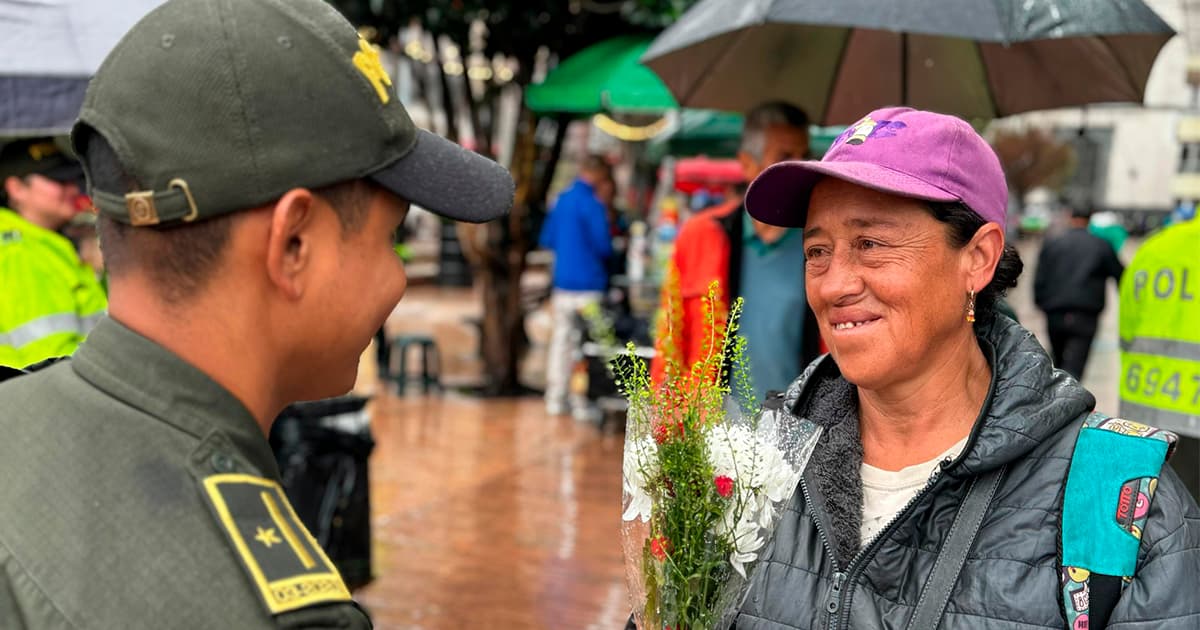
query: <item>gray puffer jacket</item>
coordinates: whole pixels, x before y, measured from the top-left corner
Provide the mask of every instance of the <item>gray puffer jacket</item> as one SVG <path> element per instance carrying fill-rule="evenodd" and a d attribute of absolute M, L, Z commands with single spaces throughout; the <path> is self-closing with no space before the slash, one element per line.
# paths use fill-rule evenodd
<path fill-rule="evenodd" d="M 1063 372 L 1053 370 L 1050 359 L 1029 332 L 1007 318 L 999 317 L 977 329 L 981 347 L 994 371 L 989 396 L 962 455 L 944 463 L 925 489 L 866 547 L 860 542 L 862 446 L 858 433 L 856 393 L 828 356 L 816 361 L 790 389 L 786 403 L 799 414 L 827 427 L 759 570 L 736 623 L 737 630 L 897 630 L 905 628 L 971 479 L 997 467 L 1007 466 L 946 609 L 940 629 L 1007 630 L 1066 627 L 1059 597 L 1059 529 L 1063 490 L 1078 431 L 1095 402 L 1093 396 Z M 1111 630 L 1200 629 L 1200 511 L 1174 472 L 1164 468 L 1139 551 L 1136 578 L 1124 591 L 1108 626 Z"/>

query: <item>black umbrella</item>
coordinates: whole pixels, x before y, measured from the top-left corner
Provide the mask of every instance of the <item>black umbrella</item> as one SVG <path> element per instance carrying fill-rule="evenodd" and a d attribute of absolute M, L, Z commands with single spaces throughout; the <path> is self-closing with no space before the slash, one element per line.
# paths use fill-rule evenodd
<path fill-rule="evenodd" d="M 52 135 L 68 132 L 78 115 L 88 81 L 112 48 L 135 23 L 163 0 L 0 0 L 0 136 Z"/>
<path fill-rule="evenodd" d="M 801 106 L 820 124 L 849 124 L 875 107 L 900 104 L 983 120 L 1026 111 L 1103 102 L 1141 102 L 1149 72 L 1160 49 L 1175 32 L 1141 0 L 702 0 L 656 39 L 642 60 L 664 80 L 682 106 L 744 111 L 766 100 L 785 100 Z"/>

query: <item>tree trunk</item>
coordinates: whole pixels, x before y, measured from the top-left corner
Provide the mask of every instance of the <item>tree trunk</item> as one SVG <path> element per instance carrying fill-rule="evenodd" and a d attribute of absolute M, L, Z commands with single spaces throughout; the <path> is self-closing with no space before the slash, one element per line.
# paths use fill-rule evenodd
<path fill-rule="evenodd" d="M 457 114 L 454 100 L 452 96 L 448 77 L 445 72 L 445 63 L 442 57 L 442 51 L 438 35 L 432 35 L 433 47 L 433 62 L 436 67 L 436 74 L 439 79 L 442 109 L 446 117 L 447 125 L 447 139 L 459 144 L 459 132 L 457 124 Z"/>
<path fill-rule="evenodd" d="M 557 165 L 560 160 L 565 143 L 566 135 L 571 118 L 567 115 L 561 114 L 555 118 L 556 125 L 554 142 L 544 170 L 531 200 L 538 205 L 540 211 L 546 211 L 544 206 L 552 184 Z"/>
<path fill-rule="evenodd" d="M 540 210 L 564 143 L 566 120 L 562 120 L 542 177 L 534 179 L 538 148 L 535 141 L 536 118 L 529 111 L 524 111 L 511 171 L 516 183 L 514 206 L 510 217 L 484 225 L 459 224 L 459 235 L 469 259 L 475 267 L 483 302 L 482 340 L 485 380 L 483 394 L 492 396 L 515 395 L 522 391 L 519 376 L 520 361 L 529 344 L 524 325 L 525 314 L 522 302 L 521 283 L 527 255 L 534 245 L 531 228 L 531 219 L 535 208 Z"/>
<path fill-rule="evenodd" d="M 495 124 L 495 113 L 500 107 L 495 102 L 499 96 L 499 92 L 489 84 L 485 89 L 482 100 L 478 101 L 474 98 L 473 92 L 468 81 L 466 92 L 466 101 L 471 122 L 474 129 L 477 145 L 475 150 L 493 159 L 497 157 L 492 150 L 492 135 Z M 483 113 L 489 114 L 487 126 L 483 124 Z"/>
<path fill-rule="evenodd" d="M 525 314 L 522 302 L 521 283 L 527 254 L 533 247 L 532 218 L 544 210 L 543 204 L 564 145 L 568 117 L 561 117 L 550 156 L 540 178 L 535 178 L 535 167 L 539 153 L 536 141 L 537 118 L 523 107 L 519 112 L 518 135 L 510 170 L 515 182 L 514 204 L 509 217 L 481 225 L 458 223 L 457 234 L 465 255 L 474 269 L 483 304 L 480 344 L 484 366 L 483 394 L 489 396 L 517 395 L 522 392 L 519 376 L 520 361 L 529 344 L 524 325 Z M 479 113 L 480 107 L 490 107 L 490 121 L 494 126 L 500 107 L 494 102 L 503 92 L 494 88 L 486 91 L 487 105 L 476 104 L 467 84 L 465 98 L 480 150 L 488 151 L 492 129 L 482 129 Z M 448 78 L 439 67 L 442 95 L 452 130 L 457 132 L 455 110 Z M 531 66 L 531 61 L 521 64 L 523 68 Z M 440 62 L 440 50 L 434 53 Z"/>
<path fill-rule="evenodd" d="M 519 365 L 527 341 L 524 329 L 524 314 L 521 303 L 520 280 L 525 268 L 525 257 L 531 247 L 525 228 L 532 166 L 535 151 L 532 125 L 525 124 L 519 137 L 511 170 L 516 184 L 514 207 L 507 218 L 481 225 L 459 223 L 459 236 L 469 260 L 475 268 L 483 303 L 481 338 L 485 380 L 482 393 L 491 396 L 514 395 L 520 392 Z"/>

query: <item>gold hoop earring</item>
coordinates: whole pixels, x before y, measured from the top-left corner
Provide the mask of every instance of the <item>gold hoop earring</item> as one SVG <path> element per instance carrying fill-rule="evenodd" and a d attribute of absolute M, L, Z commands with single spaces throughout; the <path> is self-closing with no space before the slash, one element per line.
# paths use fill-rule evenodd
<path fill-rule="evenodd" d="M 975 313 L 975 306 L 976 302 L 975 293 L 973 289 L 969 291 L 969 296 L 967 308 L 966 321 L 973 324 L 976 320 Z"/>

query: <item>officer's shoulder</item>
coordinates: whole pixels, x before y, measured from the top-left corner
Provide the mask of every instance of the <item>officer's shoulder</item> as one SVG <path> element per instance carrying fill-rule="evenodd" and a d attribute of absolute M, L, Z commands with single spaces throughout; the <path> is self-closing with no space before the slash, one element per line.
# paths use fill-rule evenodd
<path fill-rule="evenodd" d="M 1185 244 L 1189 249 L 1195 246 L 1195 238 L 1200 235 L 1200 219 L 1194 219 L 1188 222 L 1175 224 L 1157 229 L 1149 233 L 1135 255 L 1135 259 L 1140 255 L 1148 255 L 1154 253 L 1159 247 L 1171 247 Z"/>
<path fill-rule="evenodd" d="M 47 420 L 53 420 L 80 402 L 80 398 L 90 386 L 78 376 L 68 360 L 62 360 L 33 371 L 14 375 L 10 372 L 9 377 L 0 381 L 0 433 L 15 431 L 26 434 L 36 427 L 44 427 Z"/>

